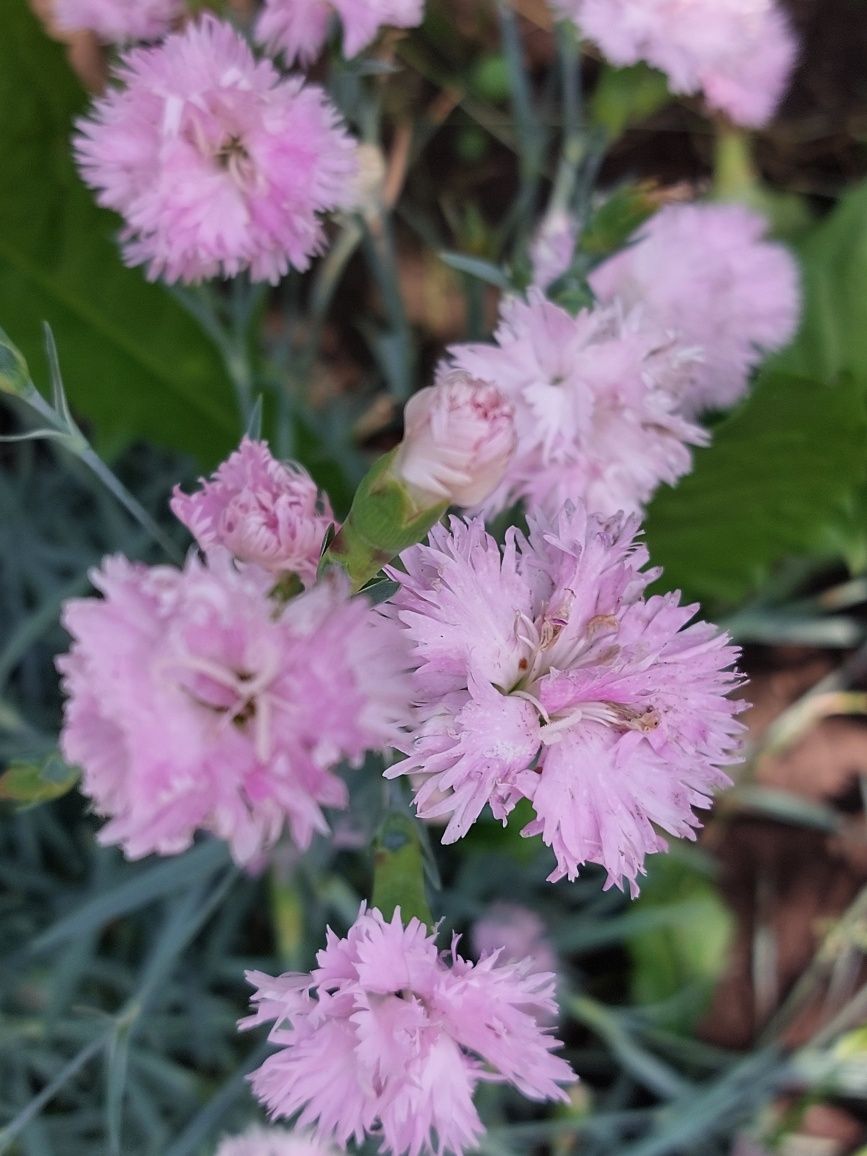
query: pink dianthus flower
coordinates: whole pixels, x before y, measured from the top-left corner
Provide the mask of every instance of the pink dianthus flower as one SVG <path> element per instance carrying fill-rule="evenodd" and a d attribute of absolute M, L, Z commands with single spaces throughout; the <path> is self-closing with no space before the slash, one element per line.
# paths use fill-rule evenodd
<path fill-rule="evenodd" d="M 338 1156 L 337 1150 L 331 1146 L 323 1143 L 310 1136 L 280 1128 L 265 1127 L 254 1125 L 242 1134 L 237 1136 L 224 1138 L 218 1147 L 215 1156 Z"/>
<path fill-rule="evenodd" d="M 65 32 L 92 31 L 103 43 L 116 44 L 159 39 L 169 32 L 172 25 L 186 10 L 185 0 L 55 0 L 53 12 L 58 28 Z"/>
<path fill-rule="evenodd" d="M 406 405 L 404 417 L 405 433 L 392 466 L 393 473 L 411 487 L 422 503 L 446 501 L 454 505 L 470 506 L 479 504 L 497 488 L 505 474 L 516 446 L 513 406 L 497 388 L 487 382 L 476 380 L 459 371 L 442 373 L 437 384 L 417 392 Z"/>
<path fill-rule="evenodd" d="M 729 407 L 745 393 L 750 375 L 766 353 L 782 348 L 795 334 L 801 307 L 797 263 L 784 246 L 765 239 L 767 223 L 761 215 L 740 205 L 704 204 L 700 205 L 672 205 L 662 209 L 636 232 L 629 245 L 591 273 L 590 285 L 602 301 L 617 300 L 627 307 L 641 306 L 646 316 L 663 329 L 676 333 L 683 343 L 700 348 L 703 353 L 680 400 L 680 409 L 689 416 L 708 408 Z"/>
<path fill-rule="evenodd" d="M 83 177 L 97 192 L 99 203 L 123 215 L 124 256 L 130 265 L 146 265 L 149 278 L 188 282 L 248 272 L 253 280 L 276 283 L 291 267 L 304 270 L 323 245 L 324 231 L 319 214 L 351 204 L 356 166 L 355 146 L 323 91 L 296 78 L 281 79 L 271 61 L 257 61 L 245 41 L 231 25 L 206 15 L 156 46 L 131 50 L 123 56 L 117 74 L 120 84 L 96 101 L 90 117 L 79 120 L 74 149 Z"/>
<path fill-rule="evenodd" d="M 692 467 L 690 445 L 705 444 L 706 434 L 677 411 L 677 399 L 692 371 L 697 355 L 658 327 L 647 323 L 640 308 L 625 312 L 615 303 L 572 315 L 531 288 L 527 301 L 510 297 L 503 302 L 494 344 L 455 345 L 448 350 L 454 364 L 473 376 L 494 384 L 514 406 L 517 447 L 501 484 L 480 506 L 487 513 L 496 513 L 520 498 L 530 507 L 556 513 L 566 500 L 584 500 L 594 512 L 640 511 L 661 482 L 674 483 Z"/>
<path fill-rule="evenodd" d="M 308 846 L 315 832 L 328 831 L 322 807 L 344 808 L 349 800 L 346 785 L 333 769 L 342 760 L 358 763 L 368 749 L 389 746 L 406 709 L 399 638 L 379 636 L 380 623 L 365 598 L 349 598 L 347 584 L 336 576 L 282 605 L 267 598 L 274 577 L 252 566 L 240 571 L 224 555 L 206 564 L 191 556 L 183 570 L 137 564 L 120 557 L 109 558 L 91 577 L 104 597 L 68 601 L 62 619 L 73 640 L 71 651 L 57 660 L 68 697 L 61 743 L 66 758 L 83 769 L 83 789 L 97 812 L 110 820 L 98 835 L 101 843 L 120 844 L 129 858 L 181 852 L 190 845 L 197 830 L 207 830 L 228 841 L 235 860 L 246 865 L 275 842 L 285 825 L 299 849 Z"/>
<path fill-rule="evenodd" d="M 739 760 L 740 703 L 726 696 L 742 681 L 732 666 L 738 653 L 726 636 L 704 621 L 690 624 L 698 607 L 680 605 L 679 594 L 643 596 L 660 571 L 646 570 L 647 550 L 636 542 L 637 518 L 602 520 L 568 505 L 555 520 L 532 519 L 529 539 L 510 529 L 502 551 L 478 519 L 433 528 L 429 541 L 400 555 L 405 570 L 391 568 L 388 573 L 401 586 L 382 612 L 401 623 L 412 648 L 414 698 L 419 719 L 400 747 L 407 757 L 387 770 L 386 776 L 416 775 L 415 805 L 421 818 L 450 817 L 442 841 L 449 844 L 464 836 L 486 806 L 503 821 L 521 798 L 531 801 L 535 816 L 522 833 L 541 836 L 557 857 L 551 880 L 575 876 L 584 862 L 600 863 L 608 873 L 607 885 L 628 883 L 635 894 L 645 855 L 667 849 L 659 830 L 691 839 L 699 822 L 692 808 L 710 806 L 711 792 L 729 782 L 722 768 Z"/>
<path fill-rule="evenodd" d="M 786 15 L 774 0 L 550 0 L 558 15 L 573 20 L 615 65 L 626 66 L 643 60 L 666 73 L 673 92 L 684 94 L 703 92 L 709 105 L 746 127 L 761 127 L 771 119 L 787 87 L 797 56 L 796 42 Z"/>
<path fill-rule="evenodd" d="M 272 52 L 282 54 L 289 64 L 297 61 L 306 66 L 316 58 L 326 43 L 332 14 L 337 14 L 343 29 L 343 54 L 348 60 L 357 55 L 372 43 L 382 27 L 391 26 L 407 29 L 419 25 L 423 20 L 424 0 L 266 0 L 255 30 L 257 39 Z"/>
<path fill-rule="evenodd" d="M 225 548 L 240 562 L 257 564 L 272 574 L 296 573 L 307 586 L 315 580 L 325 533 L 335 521 L 329 501 L 302 467 L 295 463 L 284 463 L 273 458 L 266 443 L 244 437 L 239 447 L 193 495 L 187 495 L 176 486 L 170 503 L 172 511 L 187 528 L 205 552 Z"/>
<path fill-rule="evenodd" d="M 398 909 L 389 923 L 378 910 L 366 911 L 364 905 L 345 939 L 328 930 L 326 948 L 317 954 L 317 967 L 310 973 L 273 977 L 253 971 L 255 1013 L 240 1024 L 244 1029 L 273 1021 L 269 1039 L 280 1048 L 252 1076 L 253 1091 L 275 1117 L 299 1114 L 299 1124 L 344 1146 L 353 1138 L 358 1144 L 373 1131 L 381 1137 L 382 1150 L 395 1156 L 416 1156 L 431 1152 L 461 1154 L 476 1147 L 484 1129 L 472 1100 L 476 1085 L 482 1080 L 510 1083 L 533 1100 L 566 1100 L 561 1084 L 573 1083 L 575 1076 L 567 1062 L 551 1053 L 558 1044 L 538 1023 L 555 1011 L 552 974 L 533 974 L 528 963 L 500 963 L 497 950 L 473 964 L 458 956 L 456 939 L 446 957 L 438 951 L 435 938 L 415 917 L 404 926 Z"/>

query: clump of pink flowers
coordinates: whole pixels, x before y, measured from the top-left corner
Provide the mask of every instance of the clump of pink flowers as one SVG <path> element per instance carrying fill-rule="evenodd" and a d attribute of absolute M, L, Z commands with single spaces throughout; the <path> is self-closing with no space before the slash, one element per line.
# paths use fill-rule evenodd
<path fill-rule="evenodd" d="M 182 570 L 164 566 L 151 568 L 115 556 L 91 576 L 103 597 L 68 601 L 62 619 L 74 642 L 69 653 L 58 660 L 67 697 L 61 744 L 66 758 L 83 769 L 83 791 L 108 821 L 99 834 L 100 842 L 120 844 L 131 859 L 151 853 L 172 854 L 188 848 L 198 830 L 207 830 L 228 841 L 235 860 L 247 864 L 273 844 L 286 826 L 297 847 L 306 848 L 315 833 L 329 830 L 322 809 L 346 807 L 347 785 L 334 769 L 341 760 L 359 762 L 368 749 L 381 749 L 393 742 L 396 722 L 406 710 L 400 640 L 383 634 L 366 599 L 349 597 L 348 583 L 335 576 L 285 603 L 269 599 L 274 576 L 251 565 L 240 572 L 226 556 L 203 563 L 193 556 Z"/>
<path fill-rule="evenodd" d="M 149 278 L 188 283 L 247 272 L 253 280 L 276 283 L 290 268 L 305 269 L 324 243 L 322 214 L 351 204 L 356 166 L 355 146 L 323 91 L 296 78 L 282 79 L 270 61 L 257 61 L 242 36 L 229 24 L 206 15 L 156 46 L 133 49 L 123 56 L 117 71 L 118 84 L 97 100 L 89 117 L 79 121 L 75 147 L 79 168 L 101 204 L 122 214 L 124 255 L 130 265 L 145 265 Z"/>
<path fill-rule="evenodd" d="M 404 409 L 404 438 L 396 454 L 392 470 L 410 489 L 421 505 L 444 501 L 461 506 L 474 506 L 486 499 L 499 486 L 510 463 L 516 447 L 514 408 L 502 392 L 488 382 L 476 380 L 457 370 L 442 374 L 438 383 L 414 394 Z"/>
<path fill-rule="evenodd" d="M 239 1136 L 224 1138 L 218 1147 L 215 1156 L 337 1156 L 337 1149 L 308 1135 L 281 1128 L 254 1125 Z"/>
<path fill-rule="evenodd" d="M 591 287 L 602 301 L 621 301 L 627 308 L 640 307 L 657 326 L 676 334 L 682 343 L 696 347 L 702 354 L 680 399 L 680 408 L 690 416 L 704 409 L 729 407 L 746 392 L 750 375 L 766 354 L 781 348 L 794 336 L 800 313 L 799 273 L 793 257 L 782 245 L 766 240 L 766 219 L 742 205 L 686 204 L 665 207 L 638 230 L 623 250 L 603 263 L 590 276 Z"/>
<path fill-rule="evenodd" d="M 328 930 L 326 947 L 317 954 L 317 967 L 309 974 L 287 974 L 276 978 L 253 971 L 255 1013 L 241 1023 L 244 1028 L 273 1023 L 269 1038 L 279 1048 L 252 1076 L 253 1091 L 275 1117 L 298 1116 L 298 1124 L 342 1145 L 379 1134 L 383 1150 L 394 1156 L 418 1156 L 424 1152 L 449 1152 L 458 1156 L 474 1149 L 485 1131 L 472 1099 L 479 1081 L 507 1082 L 533 1100 L 566 1100 L 563 1087 L 576 1079 L 568 1063 L 552 1053 L 558 1044 L 539 1023 L 554 1012 L 553 975 L 533 972 L 525 963 L 501 963 L 496 950 L 473 964 L 458 955 L 456 939 L 445 956 L 438 950 L 435 935 L 415 918 L 404 924 L 398 908 L 390 921 L 364 906 L 344 939 Z"/>
<path fill-rule="evenodd" d="M 486 514 L 493 514 L 522 498 L 528 508 L 557 512 L 567 500 L 584 500 L 592 510 L 605 514 L 642 509 L 661 482 L 674 483 L 692 467 L 691 446 L 705 443 L 707 435 L 679 412 L 677 399 L 686 389 L 698 354 L 664 330 L 648 322 L 640 309 L 626 310 L 616 302 L 573 315 L 532 288 L 526 300 L 515 297 L 503 301 L 494 344 L 459 344 L 449 349 L 451 363 L 474 377 L 493 383 L 514 406 L 517 447 L 501 484 L 480 506 Z"/>
<path fill-rule="evenodd" d="M 728 696 L 742 681 L 733 666 L 738 654 L 725 635 L 706 622 L 692 622 L 698 607 L 680 605 L 679 594 L 644 596 L 659 571 L 644 569 L 648 552 L 636 541 L 637 519 L 600 519 L 570 505 L 554 520 L 533 519 L 529 538 L 509 529 L 502 551 L 479 519 L 435 527 L 428 543 L 408 549 L 390 575 L 401 586 L 385 612 L 401 624 L 412 647 L 413 695 L 420 719 L 401 744 L 406 757 L 388 770 L 386 776 L 414 775 L 416 808 L 421 818 L 450 818 L 442 840 L 448 844 L 464 836 L 486 806 L 504 822 L 520 798 L 529 800 L 536 814 L 522 833 L 541 836 L 557 858 L 550 879 L 575 878 L 583 863 L 599 863 L 608 871 L 607 886 L 627 884 L 635 894 L 646 855 L 666 849 L 662 832 L 691 839 L 699 823 L 693 808 L 709 807 L 713 791 L 729 782 L 723 768 L 739 759 L 740 703 Z"/>
<path fill-rule="evenodd" d="M 336 15 L 341 23 L 343 55 L 347 58 L 355 57 L 373 42 L 383 27 L 389 26 L 407 29 L 419 25 L 423 18 L 424 0 L 266 0 L 256 26 L 256 38 L 272 52 L 282 54 L 289 65 L 296 61 L 308 66 L 319 54 L 327 41 L 332 17 Z"/>
<path fill-rule="evenodd" d="M 644 61 L 665 72 L 673 92 L 684 94 L 703 93 L 709 105 L 740 125 L 759 128 L 771 119 L 788 85 L 797 55 L 797 45 L 787 17 L 775 0 L 575 0 L 551 0 L 557 14 L 575 22 L 582 33 L 595 42 L 611 62 L 622 67 Z"/>
<path fill-rule="evenodd" d="M 185 0 L 55 0 L 53 13 L 59 29 L 66 32 L 91 31 L 102 41 L 109 44 L 120 44 L 136 41 L 157 40 L 168 33 L 173 23 L 183 15 L 186 9 Z"/>
<path fill-rule="evenodd" d="M 255 564 L 274 574 L 296 574 L 306 586 L 314 581 L 326 532 L 335 521 L 328 498 L 321 492 L 305 470 L 295 462 L 280 462 L 271 455 L 267 443 L 244 437 L 240 446 L 194 494 L 188 495 L 176 487 L 171 500 L 171 510 L 187 528 L 205 552 L 225 548 L 238 562 Z"/>

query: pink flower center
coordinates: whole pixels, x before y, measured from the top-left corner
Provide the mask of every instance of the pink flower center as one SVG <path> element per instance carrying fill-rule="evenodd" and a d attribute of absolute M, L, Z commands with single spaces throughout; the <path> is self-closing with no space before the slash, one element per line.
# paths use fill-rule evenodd
<path fill-rule="evenodd" d="M 272 733 L 273 712 L 284 705 L 283 700 L 273 692 L 272 685 L 279 673 L 279 667 L 274 656 L 255 674 L 245 670 L 234 670 L 216 661 L 192 655 L 188 655 L 170 663 L 176 672 L 174 681 L 198 705 L 220 716 L 220 726 L 232 724 L 251 734 L 257 758 L 264 763 L 269 760 L 273 748 Z"/>

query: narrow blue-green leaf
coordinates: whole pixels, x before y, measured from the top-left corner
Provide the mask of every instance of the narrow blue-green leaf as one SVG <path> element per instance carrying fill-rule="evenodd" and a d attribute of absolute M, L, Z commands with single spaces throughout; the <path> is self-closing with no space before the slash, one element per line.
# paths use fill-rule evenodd
<path fill-rule="evenodd" d="M 110 921 L 129 914 L 165 895 L 178 891 L 199 879 L 214 873 L 229 861 L 226 844 L 214 839 L 205 842 L 185 854 L 151 866 L 138 866 L 130 880 L 87 902 L 38 936 L 28 946 L 28 953 L 40 954 L 89 931 L 100 928 Z"/>
<path fill-rule="evenodd" d="M 466 254 L 448 251 L 441 251 L 439 255 L 442 261 L 451 268 L 506 291 L 511 288 L 510 280 L 501 268 L 486 260 Z"/>

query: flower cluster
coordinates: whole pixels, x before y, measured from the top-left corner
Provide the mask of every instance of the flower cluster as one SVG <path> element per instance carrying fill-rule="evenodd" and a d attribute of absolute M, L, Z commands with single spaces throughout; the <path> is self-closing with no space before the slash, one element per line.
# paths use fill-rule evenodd
<path fill-rule="evenodd" d="M 429 1151 L 462 1153 L 476 1146 L 484 1130 L 472 1099 L 479 1080 L 511 1083 L 532 1100 L 566 1100 L 561 1085 L 573 1083 L 575 1074 L 563 1059 L 551 1054 L 558 1043 L 541 1029 L 538 1021 L 554 1011 L 552 974 L 533 974 L 526 963 L 500 963 L 496 950 L 473 964 L 458 955 L 456 940 L 446 959 L 437 949 L 435 938 L 416 918 L 403 923 L 398 909 L 389 923 L 379 911 L 362 909 L 345 939 L 328 930 L 326 947 L 317 954 L 317 967 L 309 974 L 288 974 L 275 978 L 253 971 L 255 1013 L 241 1024 L 243 1028 L 273 1022 L 269 1039 L 280 1048 L 252 1076 L 253 1091 L 274 1116 L 298 1116 L 300 1127 L 314 1127 L 317 1136 L 332 1137 L 341 1146 L 377 1131 L 391 1156 L 415 1156 Z"/>
<path fill-rule="evenodd" d="M 59 28 L 66 32 L 91 31 L 102 41 L 109 44 L 120 44 L 136 41 L 156 40 L 167 34 L 172 25 L 186 10 L 185 0 L 55 0 L 54 16 Z"/>
<path fill-rule="evenodd" d="M 306 848 L 315 833 L 328 830 L 321 808 L 347 806 L 347 787 L 333 769 L 340 760 L 359 761 L 367 749 L 389 746 L 405 707 L 399 640 L 383 635 L 365 598 L 349 598 L 347 584 L 336 577 L 281 605 L 268 598 L 274 577 L 251 566 L 239 572 L 225 556 L 206 564 L 192 557 L 182 570 L 138 564 L 112 557 L 91 578 L 104 597 L 67 602 L 63 622 L 74 640 L 71 651 L 57 661 L 68 697 L 61 743 L 66 759 L 83 767 L 83 790 L 109 821 L 100 833 L 101 842 L 121 844 L 129 857 L 177 853 L 190 845 L 197 830 L 206 829 L 227 840 L 237 862 L 248 863 L 274 842 L 286 824 L 297 846 Z"/>
<path fill-rule="evenodd" d="M 343 31 L 343 53 L 346 58 L 354 58 L 373 42 L 382 27 L 413 28 L 422 22 L 425 0 L 266 0 L 256 26 L 256 38 L 272 52 L 282 54 L 289 65 L 296 61 L 308 66 L 319 54 L 327 41 L 332 14 L 338 15 Z"/>
<path fill-rule="evenodd" d="M 793 336 L 798 323 L 800 299 L 798 271 L 794 259 L 782 245 L 765 240 L 767 221 L 759 214 L 739 205 L 685 204 L 665 207 L 638 230 L 624 249 L 591 273 L 590 286 L 602 301 L 619 301 L 627 308 L 642 308 L 645 316 L 662 329 L 676 334 L 681 343 L 702 351 L 680 400 L 680 409 L 690 416 L 704 409 L 729 407 L 745 393 L 750 375 L 765 354 L 783 347 Z M 561 258 L 568 262 L 572 255 L 563 249 Z"/>
<path fill-rule="evenodd" d="M 503 821 L 521 798 L 531 802 L 535 815 L 523 834 L 540 835 L 557 857 L 551 880 L 575 877 L 583 862 L 600 863 L 608 872 L 608 885 L 628 883 L 634 894 L 646 855 L 667 848 L 659 830 L 690 838 L 699 822 L 692 808 L 709 806 L 712 792 L 729 781 L 721 768 L 738 760 L 739 703 L 726 697 L 741 681 L 732 666 L 738 654 L 725 635 L 703 622 L 690 623 L 698 608 L 680 605 L 678 594 L 643 596 L 658 571 L 645 570 L 646 550 L 636 543 L 637 519 L 603 520 L 568 506 L 555 521 L 535 520 L 528 539 L 510 529 L 502 552 L 481 521 L 452 519 L 449 527 L 435 527 L 428 543 L 406 551 L 390 575 L 401 587 L 384 613 L 401 624 L 413 648 L 413 694 L 420 720 L 401 745 L 406 757 L 385 774 L 415 776 L 417 813 L 423 818 L 450 817 L 442 841 L 448 844 L 464 836 L 486 806 Z"/>
<path fill-rule="evenodd" d="M 771 119 L 785 91 L 796 59 L 796 43 L 787 18 L 775 0 L 575 0 L 550 0 L 557 15 L 574 21 L 614 64 L 625 67 L 644 60 L 665 73 L 674 92 L 686 94 L 703 93 L 709 105 L 739 124 L 758 128 Z"/>
<path fill-rule="evenodd" d="M 79 120 L 75 148 L 83 178 L 97 191 L 99 203 L 123 215 L 124 254 L 128 264 L 146 266 L 149 277 L 188 283 L 248 271 L 253 280 L 276 282 L 291 266 L 303 270 L 323 244 L 321 213 L 350 205 L 356 166 L 355 147 L 323 91 L 296 78 L 282 79 L 269 61 L 256 61 L 244 39 L 227 23 L 205 16 L 157 46 L 131 50 L 123 56 L 117 75 L 120 84 L 97 101 L 89 118 Z"/>
<path fill-rule="evenodd" d="M 224 1138 L 218 1147 L 215 1156 L 337 1156 L 336 1149 L 307 1135 L 279 1128 L 271 1128 L 255 1125 L 239 1136 Z"/>
<path fill-rule="evenodd" d="M 617 302 L 574 315 L 544 297 L 538 289 L 530 289 L 527 300 L 507 297 L 502 306 L 494 344 L 455 345 L 448 350 L 453 364 L 474 377 L 494 383 L 514 406 L 517 446 L 502 483 L 480 506 L 489 515 L 522 498 L 528 508 L 556 513 L 565 501 L 584 499 L 593 510 L 604 514 L 641 509 L 661 482 L 673 483 L 691 468 L 690 446 L 704 444 L 706 434 L 680 413 L 677 399 L 686 389 L 697 355 L 666 331 L 648 322 L 640 309 L 624 310 Z"/>
<path fill-rule="evenodd" d="M 186 495 L 177 486 L 171 500 L 171 510 L 189 530 L 201 548 L 208 553 L 225 548 L 238 562 L 255 564 L 275 574 L 295 574 L 308 586 L 315 579 L 323 542 L 327 531 L 335 520 L 328 500 L 301 466 L 274 460 L 266 443 L 244 438 L 240 446 L 194 494 Z"/>

